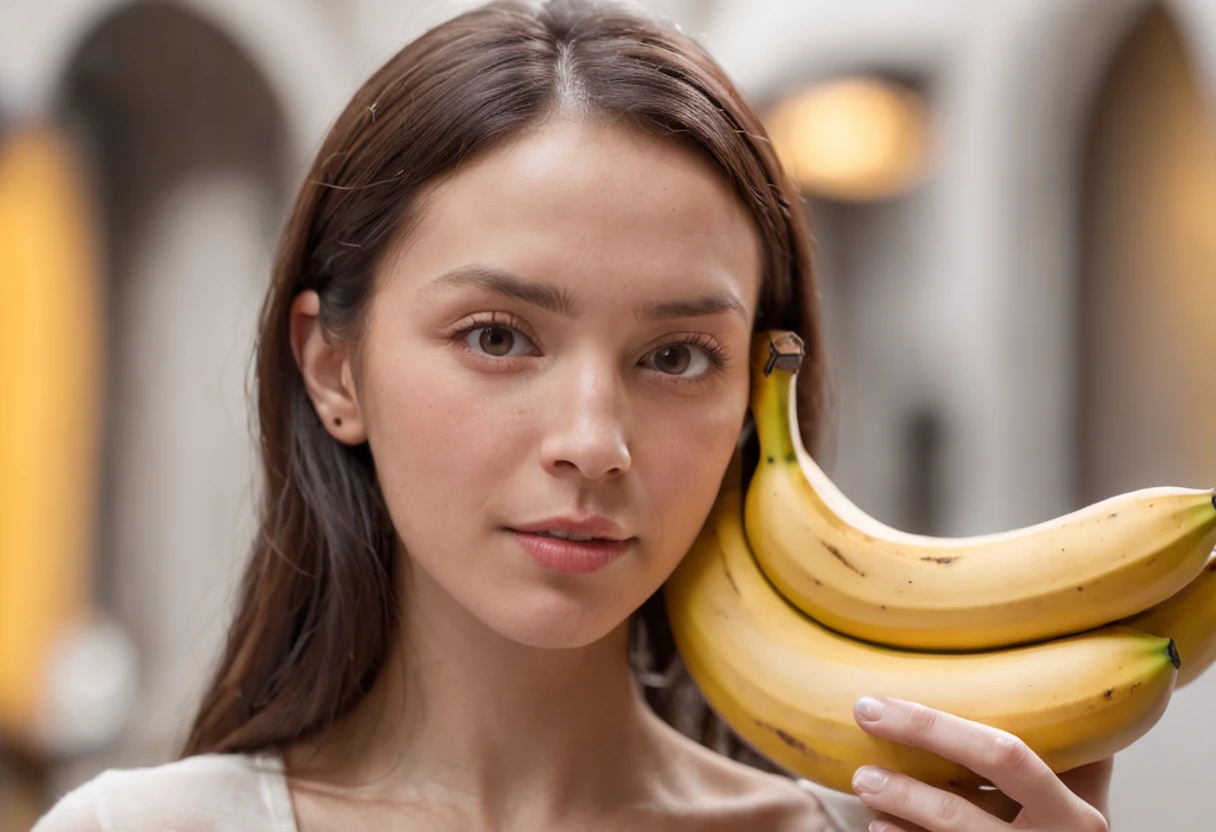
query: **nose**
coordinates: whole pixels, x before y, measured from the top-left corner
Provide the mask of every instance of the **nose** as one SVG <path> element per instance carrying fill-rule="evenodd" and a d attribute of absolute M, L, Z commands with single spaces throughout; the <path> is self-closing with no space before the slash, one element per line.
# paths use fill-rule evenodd
<path fill-rule="evenodd" d="M 575 469 L 590 481 L 621 474 L 629 470 L 631 460 L 623 418 L 627 405 L 620 381 L 606 361 L 589 358 L 571 362 L 568 372 L 556 374 L 557 384 L 542 446 L 542 456 L 546 469 L 558 477 Z"/>

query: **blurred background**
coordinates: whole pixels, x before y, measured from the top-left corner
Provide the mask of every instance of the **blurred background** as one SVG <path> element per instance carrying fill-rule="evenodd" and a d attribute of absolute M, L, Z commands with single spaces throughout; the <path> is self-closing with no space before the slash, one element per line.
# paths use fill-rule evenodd
<path fill-rule="evenodd" d="M 1216 90 L 1216 0 L 653 0 L 650 4 L 707 46 L 764 114 L 781 154 L 803 185 L 823 289 L 834 397 L 824 466 L 849 497 L 879 519 L 910 531 L 959 536 L 1027 525 L 1140 486 L 1216 486 L 1216 137 L 1211 106 Z M 173 758 L 220 640 L 251 532 L 255 474 L 246 391 L 257 311 L 286 205 L 332 119 L 361 82 L 408 39 L 475 3 L 371 0 L 2 0 L 0 17 L 0 339 L 0 636 L 0 830 L 26 830 L 58 795 L 109 767 L 153 765 Z M 1117 757 L 1111 809 L 1119 830 L 1209 830 L 1216 803 L 1216 672 L 1178 692 L 1156 728 Z"/>

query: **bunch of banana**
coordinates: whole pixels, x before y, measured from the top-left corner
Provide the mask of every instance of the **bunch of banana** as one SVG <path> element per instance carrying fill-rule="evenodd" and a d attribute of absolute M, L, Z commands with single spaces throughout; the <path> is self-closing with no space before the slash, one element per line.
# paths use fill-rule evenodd
<path fill-rule="evenodd" d="M 1119 495 L 1045 522 L 1012 531 L 965 538 L 943 538 L 903 533 L 868 516 L 838 490 L 802 446 L 792 390 L 803 353 L 801 339 L 792 331 L 772 330 L 755 335 L 752 345 L 752 407 L 761 454 L 745 498 L 745 533 L 761 569 L 788 601 L 820 623 L 849 636 L 889 646 L 932 651 L 977 651 L 1037 642 L 1081 632 L 1138 614 L 1178 594 L 1200 575 L 1216 542 L 1216 498 L 1213 491 L 1172 487 L 1147 488 Z M 1201 609 L 1203 597 L 1216 606 L 1216 589 L 1209 580 L 1168 609 Z M 1159 611 L 1152 621 L 1159 627 L 1163 615 L 1178 614 Z M 1212 630 L 1211 620 L 1196 624 L 1200 630 Z"/>
<path fill-rule="evenodd" d="M 1125 494 L 1042 524 L 1004 533 L 955 540 L 908 534 L 881 525 L 847 500 L 812 460 L 801 444 L 791 390 L 804 353 L 796 333 L 770 330 L 752 341 L 753 410 L 760 442 L 760 460 L 744 495 L 740 451 L 736 451 L 706 525 L 664 589 L 668 615 L 681 657 L 712 708 L 753 748 L 801 777 L 850 794 L 852 772 L 865 763 L 891 768 L 938 786 L 980 786 L 987 782 L 966 768 L 929 752 L 878 739 L 855 725 L 852 705 L 862 694 L 908 699 L 1014 733 L 1057 772 L 1105 758 L 1133 743 L 1158 721 L 1175 689 L 1193 680 L 1216 660 L 1216 503 L 1213 491 L 1158 487 Z"/>
<path fill-rule="evenodd" d="M 737 450 L 709 518 L 691 549 L 663 587 L 669 618 L 681 657 L 711 707 L 750 745 L 779 765 L 813 782 L 847 793 L 856 767 L 872 764 L 900 771 L 937 786 L 980 786 L 988 782 L 964 767 L 930 752 L 876 738 L 855 724 L 852 704 L 861 695 L 905 698 L 1012 732 L 1023 740 L 1057 772 L 1111 756 L 1146 733 L 1164 712 L 1175 685 L 1179 658 L 1172 641 L 1118 623 L 1041 643 L 974 653 L 928 653 L 881 646 L 834 632 L 796 608 L 764 577 L 745 536 L 740 454 Z"/>

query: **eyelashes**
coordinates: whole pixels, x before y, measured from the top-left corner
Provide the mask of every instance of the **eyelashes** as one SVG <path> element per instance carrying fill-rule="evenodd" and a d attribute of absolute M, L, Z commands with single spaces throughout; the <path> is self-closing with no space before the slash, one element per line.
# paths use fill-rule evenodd
<path fill-rule="evenodd" d="M 535 346 L 539 341 L 527 325 L 512 316 L 495 313 L 483 313 L 474 317 L 450 335 L 450 339 L 457 347 L 474 355 L 490 365 L 503 365 L 526 357 L 538 357 Z M 688 378 L 648 367 L 665 379 L 675 383 L 695 384 L 709 381 L 730 366 L 730 359 L 725 350 L 716 343 L 712 337 L 704 333 L 690 333 L 674 336 L 672 340 L 648 352 L 646 357 L 638 362 L 638 366 L 645 366 L 647 358 L 673 346 L 687 345 L 697 347 L 707 366 L 704 372 L 696 377 Z M 469 345 L 467 341 L 469 334 L 486 330 L 513 331 L 524 336 L 534 347 L 529 353 L 518 355 L 492 356 Z"/>
<path fill-rule="evenodd" d="M 715 343 L 710 336 L 698 333 L 687 336 L 677 336 L 677 340 L 665 345 L 659 349 L 674 345 L 686 344 L 700 347 L 705 353 L 710 362 L 718 369 L 725 369 L 728 363 L 725 351 Z"/>

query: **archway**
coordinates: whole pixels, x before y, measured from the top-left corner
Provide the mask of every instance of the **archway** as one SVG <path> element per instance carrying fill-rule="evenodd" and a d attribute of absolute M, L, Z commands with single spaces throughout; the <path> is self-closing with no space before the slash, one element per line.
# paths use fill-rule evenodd
<path fill-rule="evenodd" d="M 245 390 L 258 303 L 263 292 L 290 176 L 289 139 L 281 106 L 263 74 L 230 34 L 186 9 L 166 2 L 141 2 L 118 9 L 83 39 L 67 67 L 56 98 L 55 120 L 71 134 L 93 172 L 105 243 L 107 348 L 104 462 L 97 595 L 134 637 L 142 659 L 140 720 L 99 758 L 80 760 L 60 777 L 71 784 L 105 766 L 140 765 L 172 757 L 190 707 L 220 639 L 226 605 L 250 536 L 252 453 Z"/>
<path fill-rule="evenodd" d="M 1079 172 L 1081 255 L 1076 294 L 1077 418 L 1078 505 L 1152 484 L 1211 487 L 1216 466 L 1216 439 L 1210 427 L 1216 404 L 1216 328 L 1211 319 L 1216 303 L 1216 135 L 1211 110 L 1178 26 L 1164 7 L 1153 4 L 1134 20 L 1112 53 L 1086 125 L 1082 126 L 1086 165 Z M 1212 806 L 1210 775 L 1216 755 L 1201 738 L 1215 725 L 1207 704 L 1216 689 L 1216 678 L 1202 678 L 1174 697 L 1157 727 L 1118 757 L 1112 788 L 1111 814 L 1127 828 L 1182 828 Z M 1169 806 L 1163 806 L 1148 795 L 1169 788 Z"/>
<path fill-rule="evenodd" d="M 1089 121 L 1082 190 L 1082 263 L 1079 310 L 1080 409 L 1079 436 L 1081 501 L 1088 501 L 1153 482 L 1207 486 L 1216 468 L 1216 438 L 1211 429 L 1211 413 L 1216 411 L 1216 372 L 1210 360 L 1216 352 L 1216 329 L 1210 315 L 1216 304 L 1216 283 L 1211 276 L 1216 257 L 1216 123 L 1177 26 L 1163 7 L 1154 4 L 1135 22 L 1113 55 Z"/>

